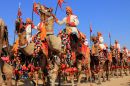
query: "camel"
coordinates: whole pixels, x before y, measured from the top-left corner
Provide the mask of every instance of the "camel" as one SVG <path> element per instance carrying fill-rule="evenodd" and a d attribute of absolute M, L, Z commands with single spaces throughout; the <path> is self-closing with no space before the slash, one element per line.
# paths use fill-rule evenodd
<path fill-rule="evenodd" d="M 108 74 L 107 78 L 110 82 L 110 62 L 108 58 L 108 54 L 107 50 L 105 51 L 99 50 L 98 39 L 98 37 L 94 35 L 92 36 L 91 37 L 93 44 L 94 42 L 93 47 L 93 51 L 95 52 L 92 52 L 91 61 L 91 67 L 92 69 L 90 70 L 94 71 L 96 68 L 96 72 L 93 72 L 95 74 L 96 73 L 96 76 L 98 72 L 98 83 L 96 84 L 101 84 L 100 77 L 101 79 L 101 74 L 103 74 L 103 82 L 105 82 L 105 70 L 108 70 Z M 107 55 L 104 55 L 105 54 Z"/>
<path fill-rule="evenodd" d="M 16 28 L 16 30 L 18 34 L 19 38 L 19 46 L 21 50 L 21 51 L 25 56 L 29 56 L 32 57 L 34 53 L 34 47 L 35 45 L 33 41 L 30 43 L 27 42 L 26 36 L 26 32 L 24 28 L 26 27 L 24 27 L 20 28 L 20 25 L 21 27 L 23 22 L 19 19 L 21 18 L 17 18 L 15 22 L 16 22 L 16 26 L 15 24 Z M 47 83 L 47 69 L 46 68 L 47 60 L 44 49 L 40 52 L 43 52 L 41 63 L 41 70 L 43 73 L 45 77 L 45 81 L 43 81 L 44 86 L 46 81 Z M 35 76 L 36 80 L 39 80 L 38 79 L 38 73 L 36 73 Z M 37 81 L 36 82 L 36 86 L 37 86 Z"/>
<path fill-rule="evenodd" d="M 120 57 L 120 52 L 118 50 L 114 49 L 114 46 L 110 45 L 110 47 L 111 53 L 110 51 L 112 58 L 112 65 L 111 63 L 112 67 L 112 74 L 114 77 L 114 69 L 118 78 L 118 72 L 119 68 L 117 67 L 121 66 L 121 65 L 122 63 Z M 122 66 L 120 70 L 120 74 L 122 77 L 122 69 L 123 71 Z"/>
<path fill-rule="evenodd" d="M 92 86 L 91 72 L 90 67 L 90 61 L 91 63 L 90 55 L 90 51 L 89 46 L 88 48 L 85 44 L 83 48 L 85 49 L 84 52 L 80 53 L 79 52 L 79 51 L 74 54 L 76 54 L 75 57 L 76 55 L 76 60 L 75 60 L 78 70 L 78 81 L 77 86 L 80 86 L 80 83 L 82 76 L 81 74 L 82 68 L 83 65 L 86 69 L 85 71 L 86 78 L 87 76 L 87 81 L 85 82 L 88 82 L 88 78 L 90 77 L 90 84 L 91 82 L 90 86 Z M 87 69 L 88 71 L 87 73 L 86 71 Z M 82 46 L 83 46 L 83 45 L 82 44 Z"/>
<path fill-rule="evenodd" d="M 46 40 L 48 44 L 49 48 L 55 51 L 56 51 L 56 52 L 59 57 L 59 58 L 56 59 L 54 63 L 54 70 L 55 70 L 52 75 L 52 86 L 54 86 L 55 81 L 56 79 L 56 75 L 57 77 L 56 72 L 58 71 L 59 67 L 57 67 L 61 64 L 57 63 L 62 61 L 60 60 L 63 60 L 61 56 L 62 52 L 61 54 L 62 49 L 59 48 L 61 48 L 61 42 L 61 38 L 63 38 L 62 36 L 60 39 L 53 34 L 47 34 Z M 52 9 L 51 9 L 47 7 L 45 7 L 38 3 L 36 6 L 36 9 L 40 11 L 39 12 L 42 14 L 46 14 L 44 15 L 43 16 L 44 20 L 45 18 L 44 22 L 46 27 L 46 31 L 49 31 L 47 30 L 52 31 L 53 31 L 53 27 L 54 19 L 52 15 L 54 15 L 52 13 Z M 88 55 L 88 62 L 87 66 L 90 74 L 90 66 L 89 68 L 90 64 L 90 60 Z M 74 86 L 74 75 L 71 75 L 71 78 L 72 86 Z M 56 47 L 60 50 L 59 51 L 55 50 L 57 49 L 51 48 L 57 45 L 60 45 L 60 46 L 58 46 Z M 64 32 L 65 30 L 67 34 L 67 31 L 69 34 L 68 30 L 69 29 L 65 29 L 59 32 Z M 73 50 L 76 50 L 71 46 L 72 51 L 74 51 L 75 53 L 77 52 Z M 57 40 L 55 41 L 59 43 L 53 43 L 51 42 L 56 42 L 53 40 Z M 81 54 L 82 55 L 84 55 L 80 52 L 77 56 Z M 69 36 L 70 38 L 70 33 L 69 35 L 68 33 L 67 38 Z M 73 61 L 71 64 L 72 64 L 75 62 Z M 79 83 L 80 83 L 80 79 L 79 78 Z M 81 69 L 81 68 L 79 65 L 80 69 Z M 91 77 L 91 73 L 90 76 Z M 82 77 L 78 77 L 80 78 Z M 91 82 L 91 78 L 90 79 Z"/>
<path fill-rule="evenodd" d="M 121 67 L 123 72 L 123 67 L 124 69 L 124 73 L 128 76 L 129 63 L 129 57 L 126 52 L 122 51 L 121 52 L 121 56 L 120 54 L 121 58 Z M 123 75 L 122 74 L 122 76 L 123 76 Z"/>
<path fill-rule="evenodd" d="M 3 72 L 4 73 L 6 78 L 7 86 L 11 86 L 12 84 L 11 83 L 13 71 L 13 69 L 10 65 L 5 62 L 0 58 L 0 86 L 2 86 L 3 81 L 2 76 L 2 70 Z M 1 18 L 0 19 L 0 44 L 1 42 L 0 47 L 0 56 L 1 58 L 1 54 L 3 45 L 4 38 L 7 39 L 8 39 L 7 27 L 5 27 L 5 24 Z M 7 46 L 8 48 L 8 43 Z M 5 29 L 6 29 L 6 30 L 5 31 Z M 8 53 L 9 53 L 9 52 L 8 51 Z"/>

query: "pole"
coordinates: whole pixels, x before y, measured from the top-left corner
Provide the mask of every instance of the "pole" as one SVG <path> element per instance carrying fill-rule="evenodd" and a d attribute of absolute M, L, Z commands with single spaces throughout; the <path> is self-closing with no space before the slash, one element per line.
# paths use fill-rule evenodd
<path fill-rule="evenodd" d="M 110 37 L 110 46 L 111 44 L 111 35 Z"/>
<path fill-rule="evenodd" d="M 57 11 L 59 0 L 58 1 L 55 13 L 55 16 Z"/>
<path fill-rule="evenodd" d="M 90 32 L 90 48 L 91 46 L 91 30 Z"/>
<path fill-rule="evenodd" d="M 14 34 L 14 40 L 13 44 L 15 44 L 15 31 Z M 19 1 L 19 5 L 18 12 L 19 12 L 20 5 L 21 3 Z M 17 17 L 18 19 L 18 15 L 17 13 Z M 16 28 L 15 26 L 15 30 L 16 32 Z"/>
<path fill-rule="evenodd" d="M 32 23 L 33 21 L 33 9 L 32 10 Z M 32 24 L 31 26 L 31 37 L 32 35 Z M 33 3 L 33 7 L 34 7 L 34 4 L 35 0 Z"/>

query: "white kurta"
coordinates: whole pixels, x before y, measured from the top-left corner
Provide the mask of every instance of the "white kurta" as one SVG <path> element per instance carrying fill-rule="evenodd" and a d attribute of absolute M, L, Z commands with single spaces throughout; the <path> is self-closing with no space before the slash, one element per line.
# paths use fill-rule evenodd
<path fill-rule="evenodd" d="M 127 49 L 125 50 L 121 50 L 124 52 L 125 51 L 127 54 L 128 56 L 128 50 Z"/>
<path fill-rule="evenodd" d="M 73 32 L 74 34 L 76 32 L 78 35 L 78 31 L 76 26 L 79 25 L 79 21 L 76 15 L 72 15 L 69 17 L 64 17 L 62 21 L 60 21 L 57 19 L 54 21 L 58 24 L 61 25 L 65 24 L 66 26 L 66 28 L 70 28 Z M 66 25 L 67 21 L 71 22 L 71 25 L 67 25 L 67 23 Z"/>
<path fill-rule="evenodd" d="M 31 25 L 28 25 L 25 27 L 26 31 L 26 36 L 28 43 L 30 43 L 31 33 Z"/>
<path fill-rule="evenodd" d="M 130 53 L 128 51 L 128 55 L 130 58 Z"/>
<path fill-rule="evenodd" d="M 40 28 L 44 27 L 43 26 L 43 23 L 41 21 L 40 23 L 39 22 L 37 26 L 34 25 L 32 26 L 36 31 L 37 29 L 39 33 L 40 32 Z M 41 23 L 42 23 L 41 27 L 40 24 Z"/>
<path fill-rule="evenodd" d="M 99 45 L 100 48 L 105 50 L 106 48 L 104 44 L 103 45 L 104 38 L 101 36 L 100 36 L 98 41 Z"/>
<path fill-rule="evenodd" d="M 114 48 L 118 48 L 120 51 L 120 44 L 114 44 Z"/>
<path fill-rule="evenodd" d="M 87 47 L 88 43 L 88 39 L 85 39 L 84 45 L 85 44 Z"/>
<path fill-rule="evenodd" d="M 31 25 L 30 24 L 25 27 L 26 31 L 26 35 L 28 43 L 30 43 L 31 39 L 32 41 L 31 32 Z M 34 28 L 36 30 L 40 29 L 39 28 L 40 23 L 39 22 L 37 26 L 33 25 L 32 28 Z M 43 25 L 42 23 L 41 28 Z M 38 30 L 38 32 L 39 32 L 39 31 Z"/>

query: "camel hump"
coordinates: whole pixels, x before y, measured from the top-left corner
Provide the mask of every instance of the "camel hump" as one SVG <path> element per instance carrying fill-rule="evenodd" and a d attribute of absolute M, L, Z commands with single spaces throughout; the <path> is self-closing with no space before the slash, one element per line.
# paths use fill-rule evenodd
<path fill-rule="evenodd" d="M 0 19 L 0 26 L 5 26 L 5 24 L 2 19 L 1 17 Z"/>
<path fill-rule="evenodd" d="M 1 17 L 0 19 L 0 22 L 3 21 Z"/>

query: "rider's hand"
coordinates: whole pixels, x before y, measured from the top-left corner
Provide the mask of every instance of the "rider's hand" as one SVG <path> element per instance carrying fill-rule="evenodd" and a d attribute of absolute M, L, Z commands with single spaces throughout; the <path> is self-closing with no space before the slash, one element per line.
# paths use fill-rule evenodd
<path fill-rule="evenodd" d="M 53 15 L 54 19 L 56 19 L 56 15 Z"/>
<path fill-rule="evenodd" d="M 33 25 L 33 21 L 31 21 L 31 25 Z"/>
<path fill-rule="evenodd" d="M 66 23 L 69 27 L 71 24 L 71 22 L 67 21 Z"/>
<path fill-rule="evenodd" d="M 15 31 L 13 32 L 17 34 L 17 31 Z"/>

